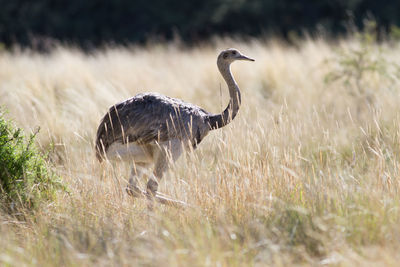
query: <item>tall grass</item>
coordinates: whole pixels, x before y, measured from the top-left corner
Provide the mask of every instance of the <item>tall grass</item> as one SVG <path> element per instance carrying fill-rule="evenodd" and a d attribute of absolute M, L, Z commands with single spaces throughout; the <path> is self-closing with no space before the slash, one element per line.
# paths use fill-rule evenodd
<path fill-rule="evenodd" d="M 220 266 L 312 264 L 365 265 L 396 265 L 399 259 L 400 236 L 399 195 L 400 112 L 399 77 L 400 47 L 396 45 L 368 45 L 368 62 L 385 62 L 384 71 L 368 70 L 349 79 L 328 78 L 357 68 L 346 62 L 358 51 L 363 51 L 363 45 L 354 38 L 331 44 L 322 40 L 304 40 L 296 47 L 288 47 L 276 41 L 242 41 L 223 40 L 190 49 L 174 44 L 143 47 L 112 47 L 86 54 L 74 48 L 60 47 L 45 55 L 27 51 L 0 53 L 0 104 L 5 105 L 16 122 L 27 130 L 42 127 L 37 143 L 45 150 L 52 147 L 50 158 L 70 190 L 70 194 L 60 193 L 56 201 L 22 222 L 1 213 L 0 263 L 14 265 L 137 265 Z M 179 209 L 159 205 L 153 212 L 148 212 L 144 200 L 130 198 L 124 191 L 128 174 L 127 165 L 98 165 L 94 156 L 93 145 L 95 132 L 100 119 L 110 105 L 141 92 L 154 91 L 194 103 L 211 112 L 220 112 L 228 103 L 228 91 L 215 65 L 218 52 L 225 47 L 236 47 L 245 54 L 256 59 L 255 63 L 234 62 L 233 72 L 242 90 L 242 106 L 238 116 L 229 126 L 209 134 L 196 151 L 184 155 L 161 181 L 160 191 L 190 204 L 191 208 Z M 355 93 L 359 85 L 368 95 Z"/>

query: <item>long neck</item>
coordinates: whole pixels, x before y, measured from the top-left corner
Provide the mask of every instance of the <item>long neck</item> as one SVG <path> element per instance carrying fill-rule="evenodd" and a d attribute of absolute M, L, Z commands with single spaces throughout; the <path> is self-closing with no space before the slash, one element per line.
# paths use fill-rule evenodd
<path fill-rule="evenodd" d="M 209 115 L 209 121 L 210 129 L 212 130 L 220 128 L 228 124 L 234 119 L 237 114 L 240 107 L 241 100 L 241 96 L 239 88 L 235 81 L 230 69 L 230 64 L 222 64 L 218 61 L 218 67 L 220 72 L 227 84 L 229 90 L 230 100 L 228 105 L 225 109 L 221 114 Z"/>

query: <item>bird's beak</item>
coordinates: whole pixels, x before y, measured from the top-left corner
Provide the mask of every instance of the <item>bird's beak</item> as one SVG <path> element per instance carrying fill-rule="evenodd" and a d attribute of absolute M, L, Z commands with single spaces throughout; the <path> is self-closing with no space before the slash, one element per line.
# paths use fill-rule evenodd
<path fill-rule="evenodd" d="M 255 61 L 254 59 L 247 57 L 243 55 L 241 55 L 236 59 L 240 60 Z"/>

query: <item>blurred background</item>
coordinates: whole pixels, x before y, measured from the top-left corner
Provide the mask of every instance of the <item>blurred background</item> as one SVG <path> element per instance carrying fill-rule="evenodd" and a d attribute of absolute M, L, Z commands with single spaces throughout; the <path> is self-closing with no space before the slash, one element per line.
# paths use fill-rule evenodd
<path fill-rule="evenodd" d="M 112 43 L 120 44 L 179 39 L 188 44 L 206 40 L 214 36 L 225 36 L 256 37 L 273 35 L 289 42 L 306 34 L 313 36 L 322 34 L 326 37 L 335 37 L 346 34 L 350 31 L 362 30 L 365 19 L 375 20 L 379 41 L 389 34 L 399 33 L 400 19 L 400 1 L 396 0 L 250 0 L 189 0 L 185 1 L 175 0 L 155 0 L 151 1 L 141 0 L 84 0 L 34 0 L 0 0 L 0 40 L 2 46 L 9 47 L 16 44 L 41 49 L 56 42 L 75 44 L 85 48 L 90 48 Z"/>

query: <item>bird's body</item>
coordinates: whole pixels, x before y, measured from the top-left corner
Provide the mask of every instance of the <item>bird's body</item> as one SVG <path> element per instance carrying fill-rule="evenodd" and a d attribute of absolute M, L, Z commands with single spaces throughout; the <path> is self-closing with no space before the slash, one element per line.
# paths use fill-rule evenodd
<path fill-rule="evenodd" d="M 191 145 L 195 148 L 208 133 L 210 129 L 209 124 L 209 118 L 210 114 L 203 109 L 195 105 L 183 101 L 179 99 L 169 97 L 156 93 L 143 93 L 110 107 L 109 111 L 103 118 L 98 129 L 96 147 L 102 148 L 107 152 L 111 145 L 116 143 L 121 145 L 134 144 L 143 146 L 163 142 L 174 139 L 178 139 L 183 141 L 187 141 L 187 145 Z M 95 154 L 100 161 L 106 156 L 98 149 Z M 112 128 L 112 134 L 109 133 Z"/>
<path fill-rule="evenodd" d="M 230 49 L 220 53 L 217 61 L 219 70 L 227 83 L 231 100 L 223 113 L 214 115 L 197 106 L 178 99 L 169 97 L 156 93 L 149 93 L 139 94 L 118 104 L 112 106 L 102 120 L 98 128 L 96 142 L 96 155 L 100 162 L 105 159 L 131 161 L 135 163 L 132 170 L 128 192 L 135 194 L 140 191 L 136 183 L 136 177 L 140 175 L 142 167 L 148 167 L 151 162 L 155 164 L 154 172 L 147 185 L 147 191 L 150 195 L 154 195 L 158 186 L 158 181 L 168 167 L 169 162 L 176 160 L 185 149 L 195 148 L 210 131 L 224 126 L 230 122 L 236 115 L 239 109 L 240 101 L 240 91 L 230 71 L 230 65 L 235 59 L 252 60 L 242 55 L 235 49 Z"/>

